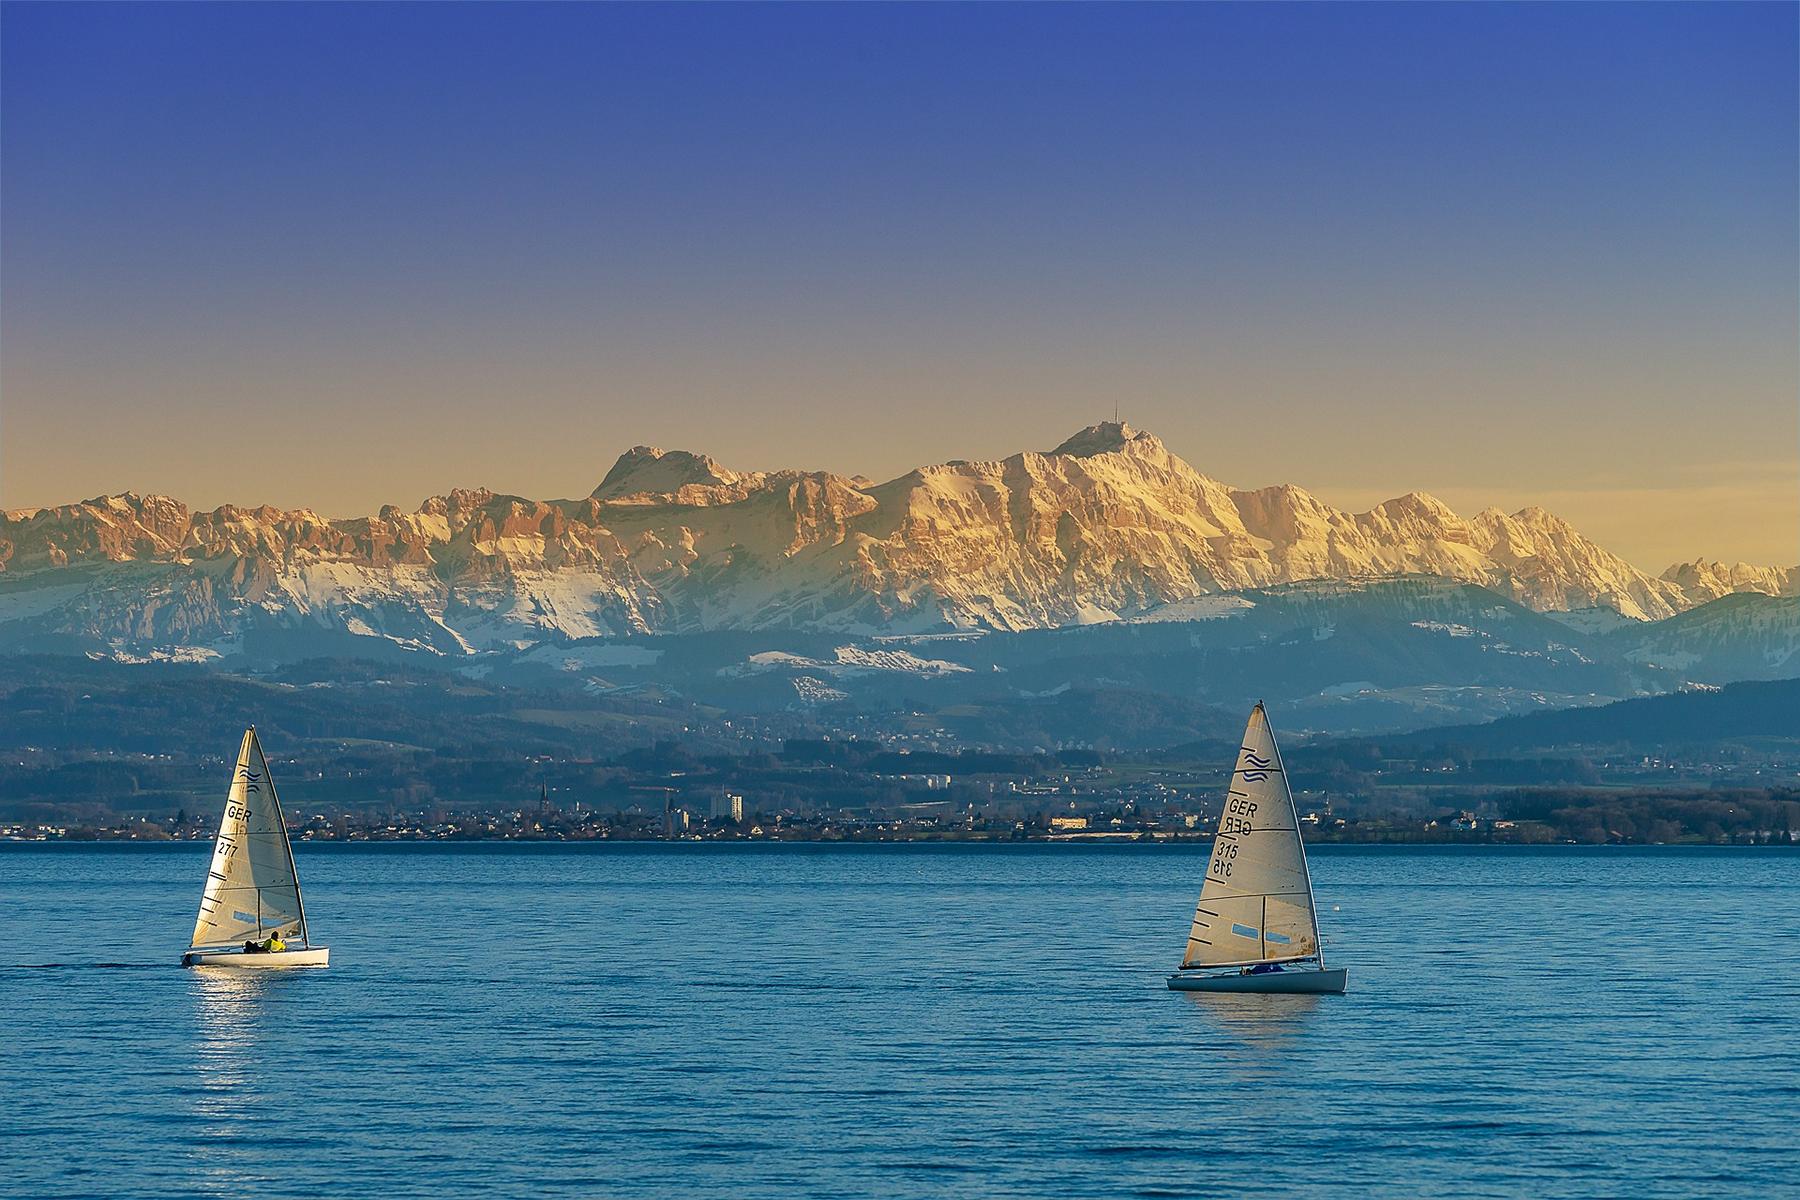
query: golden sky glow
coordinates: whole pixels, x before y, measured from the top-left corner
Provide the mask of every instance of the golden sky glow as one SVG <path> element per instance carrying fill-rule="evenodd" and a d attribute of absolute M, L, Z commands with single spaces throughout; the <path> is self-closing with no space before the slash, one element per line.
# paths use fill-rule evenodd
<path fill-rule="evenodd" d="M 639 442 L 706 452 L 739 469 L 794 466 L 887 478 L 920 463 L 1041 449 L 1120 408 L 1201 471 L 1241 487 L 1291 481 L 1349 509 L 1419 488 L 1463 511 L 1541 503 L 1646 570 L 1701 556 L 1789 565 L 1800 560 L 1800 368 L 1796 353 L 1795 10 L 1787 6 L 1196 6 L 1128 10 L 538 7 L 179 7 L 41 6 L 9 10 L 4 67 L 4 295 L 0 302 L 0 505 L 49 505 L 125 489 L 170 493 L 198 506 L 268 503 L 346 516 L 468 485 L 544 497 L 586 494 L 619 452 Z"/>

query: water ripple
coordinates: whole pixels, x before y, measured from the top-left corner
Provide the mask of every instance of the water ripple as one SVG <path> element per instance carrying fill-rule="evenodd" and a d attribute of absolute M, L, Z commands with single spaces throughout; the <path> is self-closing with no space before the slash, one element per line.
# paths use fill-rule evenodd
<path fill-rule="evenodd" d="M 0 1081 L 0 1193 L 36 1196 L 694 1196 L 768 1197 L 1338 1195 L 1727 1197 L 1784 1187 L 1800 1068 L 1800 977 L 1743 950 L 1800 939 L 1800 856 L 1697 850 L 1324 849 L 1313 864 L 1332 955 L 1352 968 L 1345 998 L 1176 995 L 1162 986 L 1192 914 L 1205 847 L 302 847 L 310 919 L 334 950 L 329 971 L 243 977 L 178 969 L 206 847 L 0 847 Z"/>

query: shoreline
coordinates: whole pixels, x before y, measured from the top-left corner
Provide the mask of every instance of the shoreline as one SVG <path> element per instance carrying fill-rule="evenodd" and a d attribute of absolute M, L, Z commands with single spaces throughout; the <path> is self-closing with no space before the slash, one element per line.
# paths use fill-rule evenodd
<path fill-rule="evenodd" d="M 756 837 L 731 838 L 529 837 L 510 838 L 410 837 L 293 839 L 298 846 L 340 848 L 374 846 L 490 846 L 565 847 L 656 846 L 949 847 L 953 846 L 1008 847 L 1066 846 L 1111 848 L 1142 847 L 1211 848 L 1212 837 L 1156 837 L 1127 834 L 1104 834 L 1083 836 L 856 838 Z M 1573 849 L 1604 850 L 1635 849 L 1800 850 L 1800 842 L 1687 840 L 1674 842 L 1626 841 L 1590 842 L 1563 840 L 1537 841 L 1445 838 L 1441 839 L 1307 840 L 1306 849 L 1477 849 L 1544 850 Z M 0 848 L 31 846 L 128 846 L 165 848 L 211 846 L 214 838 L 64 837 L 0 837 Z"/>

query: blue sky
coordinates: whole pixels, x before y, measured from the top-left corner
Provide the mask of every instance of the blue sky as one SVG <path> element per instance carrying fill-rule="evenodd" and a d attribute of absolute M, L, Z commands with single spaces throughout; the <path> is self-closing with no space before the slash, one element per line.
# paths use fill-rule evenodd
<path fill-rule="evenodd" d="M 1795 560 L 1796 500 L 1796 10 L 1788 5 L 49 5 L 7 3 L 1 13 L 0 504 L 53 504 L 122 488 L 170 492 L 198 504 L 271 502 L 346 514 L 475 483 L 537 496 L 586 493 L 624 447 L 645 442 L 707 451 L 737 467 L 811 466 L 886 477 L 919 462 L 1041 448 L 1120 407 L 1202 470 L 1244 487 L 1291 480 L 1352 508 L 1419 487 L 1465 510 L 1543 501 L 1648 568 L 1699 555 Z"/>

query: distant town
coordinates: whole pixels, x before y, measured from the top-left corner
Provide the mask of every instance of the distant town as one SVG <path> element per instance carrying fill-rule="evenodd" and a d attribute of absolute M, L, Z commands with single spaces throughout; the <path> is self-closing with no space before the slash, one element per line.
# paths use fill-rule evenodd
<path fill-rule="evenodd" d="M 1216 831 L 1222 787 L 1217 768 L 1108 760 L 1089 750 L 1054 755 L 898 754 L 858 742 L 795 741 L 774 755 L 700 761 L 672 748 L 632 755 L 605 767 L 545 759 L 527 764 L 521 773 L 539 778 L 517 801 L 449 805 L 409 788 L 367 804 L 318 803 L 321 787 L 294 764 L 276 771 L 292 834 L 299 841 L 812 841 L 823 842 L 1040 841 L 1046 842 L 1209 841 Z M 1397 781 L 1382 791 L 1295 787 L 1303 836 L 1312 843 L 1664 843 L 1790 845 L 1800 839 L 1800 788 L 1675 785 L 1489 787 L 1418 786 Z M 99 813 L 86 818 L 0 823 L 0 840 L 210 840 L 219 820 L 208 797 L 197 796 L 171 813 Z"/>

